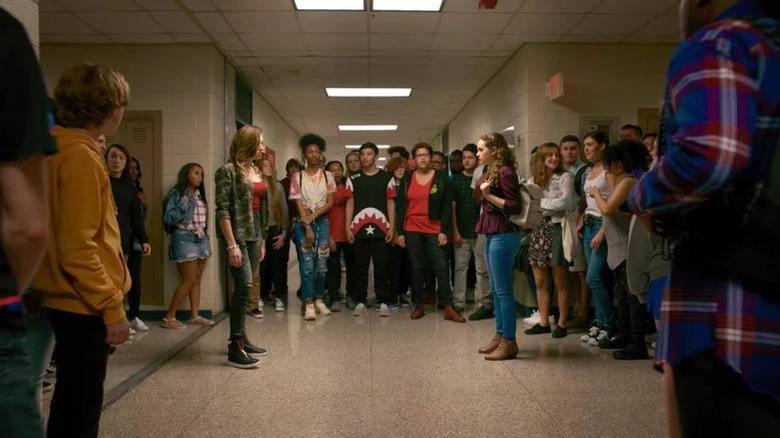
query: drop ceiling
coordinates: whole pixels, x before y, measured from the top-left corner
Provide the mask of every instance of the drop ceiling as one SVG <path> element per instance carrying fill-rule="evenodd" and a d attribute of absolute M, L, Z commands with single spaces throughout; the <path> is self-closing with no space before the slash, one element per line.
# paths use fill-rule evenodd
<path fill-rule="evenodd" d="M 495 10 L 479 10 L 477 0 L 445 0 L 442 12 L 295 11 L 292 0 L 39 0 L 41 43 L 134 43 L 143 44 L 214 43 L 227 55 L 263 96 L 299 133 L 312 131 L 323 135 L 332 146 L 372 142 L 386 144 L 411 144 L 432 139 L 525 42 L 597 42 L 658 43 L 679 41 L 676 13 L 677 0 L 499 0 Z M 324 87 L 413 87 L 412 98 L 327 98 Z M 338 132 L 338 124 L 398 124 L 398 131 L 377 133 Z"/>

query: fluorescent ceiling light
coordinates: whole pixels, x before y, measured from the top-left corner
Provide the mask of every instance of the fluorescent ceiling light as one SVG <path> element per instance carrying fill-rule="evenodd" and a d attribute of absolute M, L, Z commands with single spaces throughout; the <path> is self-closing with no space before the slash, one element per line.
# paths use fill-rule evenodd
<path fill-rule="evenodd" d="M 342 131 L 393 131 L 397 130 L 397 125 L 339 125 L 339 130 Z"/>
<path fill-rule="evenodd" d="M 293 0 L 297 10 L 351 10 L 360 11 L 365 10 L 364 0 Z"/>
<path fill-rule="evenodd" d="M 515 126 L 511 126 L 503 130 L 503 132 L 508 132 L 506 131 L 514 130 L 515 128 Z"/>
<path fill-rule="evenodd" d="M 378 161 L 385 161 L 386 159 L 386 157 L 382 157 L 378 158 Z"/>
<path fill-rule="evenodd" d="M 411 95 L 412 89 L 410 88 L 326 88 L 326 94 L 330 97 L 408 97 Z"/>
<path fill-rule="evenodd" d="M 372 10 L 377 11 L 431 11 L 436 12 L 441 11 L 443 2 L 443 0 L 373 0 Z"/>
<path fill-rule="evenodd" d="M 359 149 L 361 145 L 345 145 L 345 148 L 350 149 Z M 388 145 L 377 145 L 378 149 L 389 149 L 390 146 Z"/>

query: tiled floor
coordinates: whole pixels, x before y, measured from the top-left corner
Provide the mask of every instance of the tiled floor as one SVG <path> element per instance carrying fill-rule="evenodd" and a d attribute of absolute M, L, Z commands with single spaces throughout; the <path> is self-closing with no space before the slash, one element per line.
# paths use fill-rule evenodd
<path fill-rule="evenodd" d="M 101 437 L 515 437 L 522 436 L 605 437 L 663 437 L 664 431 L 660 376 L 651 370 L 650 361 L 620 362 L 612 360 L 609 352 L 581 345 L 578 334 L 556 341 L 547 336 L 519 336 L 521 355 L 516 361 L 488 362 L 475 352 L 493 333 L 493 320 L 455 324 L 429 309 L 429 314 L 419 321 L 410 321 L 408 308 L 381 319 L 372 309 L 360 318 L 344 312 L 306 323 L 298 312 L 297 298 L 289 298 L 294 305 L 282 314 L 267 308 L 265 320 L 246 319 L 249 338 L 270 351 L 257 370 L 239 370 L 226 366 L 227 320 L 222 322 L 104 411 L 101 424 Z"/>

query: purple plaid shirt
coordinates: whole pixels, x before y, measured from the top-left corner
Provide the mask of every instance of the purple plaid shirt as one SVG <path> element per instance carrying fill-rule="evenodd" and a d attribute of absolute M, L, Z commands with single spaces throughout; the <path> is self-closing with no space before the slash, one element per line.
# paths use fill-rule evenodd
<path fill-rule="evenodd" d="M 760 17 L 759 11 L 749 1 L 742 1 L 728 10 L 714 23 L 701 30 L 681 44 L 670 61 L 665 120 L 668 150 L 655 167 L 642 178 L 631 193 L 629 205 L 634 213 L 687 213 L 745 175 L 765 176 L 768 159 L 778 137 L 780 121 L 780 48 L 773 45 L 763 33 L 737 17 Z M 703 350 L 713 350 L 717 357 L 740 374 L 754 391 L 768 394 L 780 403 L 780 305 L 767 300 L 726 278 L 715 278 L 701 269 L 699 260 L 679 253 L 673 261 L 662 305 L 656 357 L 658 363 L 675 364 L 686 357 Z M 723 233 L 734 232 L 724 226 Z"/>

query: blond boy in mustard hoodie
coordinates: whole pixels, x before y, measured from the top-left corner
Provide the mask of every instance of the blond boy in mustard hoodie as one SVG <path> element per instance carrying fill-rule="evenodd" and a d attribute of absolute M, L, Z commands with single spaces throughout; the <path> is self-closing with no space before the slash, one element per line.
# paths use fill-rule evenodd
<path fill-rule="evenodd" d="M 58 153 L 47 159 L 49 207 L 48 244 L 44 259 L 33 281 L 33 288 L 43 292 L 45 306 L 49 309 L 57 345 L 57 379 L 51 406 L 48 428 L 48 437 L 97 437 L 109 346 L 124 343 L 129 335 L 129 325 L 122 306 L 123 295 L 130 289 L 131 281 L 122 252 L 113 196 L 105 162 L 95 142 L 101 135 L 113 136 L 122 119 L 129 95 L 129 87 L 122 75 L 106 67 L 84 63 L 63 72 L 53 93 L 59 119 L 68 127 L 56 126 L 52 132 L 57 144 Z"/>

